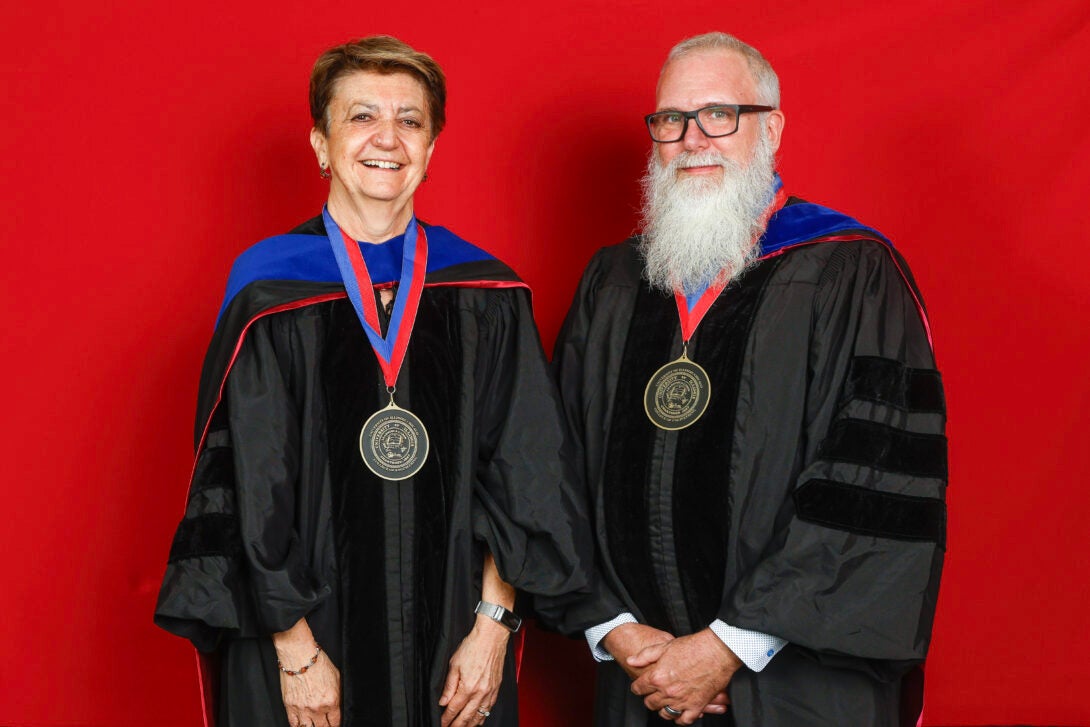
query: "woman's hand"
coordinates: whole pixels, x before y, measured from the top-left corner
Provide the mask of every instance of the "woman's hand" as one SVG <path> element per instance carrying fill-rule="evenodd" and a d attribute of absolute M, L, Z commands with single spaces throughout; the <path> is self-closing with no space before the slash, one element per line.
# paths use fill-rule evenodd
<path fill-rule="evenodd" d="M 323 651 L 317 662 L 303 674 L 292 676 L 280 672 L 280 683 L 284 703 L 290 727 L 341 727 L 340 698 L 340 673 Z"/>
<path fill-rule="evenodd" d="M 313 665 L 308 665 L 318 649 L 305 619 L 301 619 L 297 624 L 287 631 L 273 634 L 273 641 L 280 664 L 286 669 L 299 672 L 303 666 L 307 666 L 306 671 L 292 676 L 280 670 L 280 688 L 290 727 L 341 727 L 341 688 L 340 673 L 324 651 L 319 652 Z"/>
<path fill-rule="evenodd" d="M 481 709 L 488 711 L 494 706 L 502 679 L 503 667 L 510 631 L 486 616 L 478 615 L 474 627 L 462 642 L 449 662 L 449 670 L 439 705 L 445 708 L 441 720 L 442 727 L 465 727 L 484 723 L 486 716 L 477 710 Z"/>

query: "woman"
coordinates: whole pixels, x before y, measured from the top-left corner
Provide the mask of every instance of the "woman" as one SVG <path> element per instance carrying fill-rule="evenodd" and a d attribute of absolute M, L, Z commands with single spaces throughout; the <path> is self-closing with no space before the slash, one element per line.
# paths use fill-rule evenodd
<path fill-rule="evenodd" d="M 413 194 L 423 180 L 445 118 L 445 79 L 432 58 L 391 37 L 376 36 L 333 48 L 318 58 L 311 75 L 312 146 L 330 189 L 323 215 L 249 249 L 236 261 L 202 376 L 197 429 L 197 459 L 185 517 L 177 530 L 156 614 L 157 624 L 192 641 L 205 657 L 206 710 L 218 725 L 332 726 L 518 724 L 514 674 L 515 587 L 535 596 L 538 613 L 548 616 L 587 582 L 585 514 L 566 470 L 559 415 L 523 285 L 508 267 L 441 227 L 422 227 L 414 217 Z"/>

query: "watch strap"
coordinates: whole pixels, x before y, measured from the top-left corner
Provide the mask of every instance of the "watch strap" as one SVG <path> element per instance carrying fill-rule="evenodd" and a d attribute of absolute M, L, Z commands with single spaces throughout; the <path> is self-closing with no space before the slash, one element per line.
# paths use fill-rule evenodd
<path fill-rule="evenodd" d="M 499 605 L 483 601 L 479 601 L 474 610 L 475 613 L 483 615 L 495 621 L 513 633 L 518 631 L 522 623 L 522 619 L 513 612 Z"/>

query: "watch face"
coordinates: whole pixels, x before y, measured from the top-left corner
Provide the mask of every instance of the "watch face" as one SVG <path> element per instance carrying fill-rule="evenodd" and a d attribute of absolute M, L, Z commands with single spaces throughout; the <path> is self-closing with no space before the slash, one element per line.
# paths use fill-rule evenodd
<path fill-rule="evenodd" d="M 512 631 L 517 631 L 521 624 L 521 619 L 513 613 L 505 609 L 502 609 L 501 623 Z"/>

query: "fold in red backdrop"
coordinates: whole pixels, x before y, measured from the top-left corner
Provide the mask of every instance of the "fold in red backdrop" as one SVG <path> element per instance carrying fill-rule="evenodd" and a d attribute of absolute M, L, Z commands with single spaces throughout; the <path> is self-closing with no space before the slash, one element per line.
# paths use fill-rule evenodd
<path fill-rule="evenodd" d="M 1090 705 L 1074 686 L 1090 679 L 1085 533 L 1090 456 L 1084 442 L 1090 393 L 1085 361 L 1090 354 L 1088 218 L 1090 7 L 1085 0 L 922 2 L 618 3 L 565 0 L 545 4 L 353 3 L 232 2 L 63 4 L 45 1 L 5 7 L 2 44 L 5 259 L 2 275 L 5 523 L 0 530 L 0 660 L 0 725 L 49 726 L 196 725 L 199 705 L 191 649 L 150 624 L 154 600 L 186 489 L 197 374 L 231 260 L 246 246 L 318 213 L 325 189 L 309 146 L 306 87 L 310 64 L 325 47 L 363 34 L 390 32 L 435 55 L 450 76 L 449 118 L 417 205 L 422 218 L 442 223 L 508 260 L 533 285 L 539 326 L 549 347 L 583 266 L 597 247 L 625 238 L 634 229 L 639 175 L 648 147 L 640 116 L 652 109 L 654 84 L 664 53 L 679 38 L 716 28 L 733 32 L 763 50 L 781 74 L 786 125 L 781 167 L 789 191 L 843 210 L 886 232 L 910 261 L 927 300 L 948 392 L 951 465 L 949 550 L 927 682 L 926 724 L 1089 724 Z M 534 631 L 528 636 L 522 705 L 526 725 L 587 725 L 592 667 L 583 646 Z"/>

